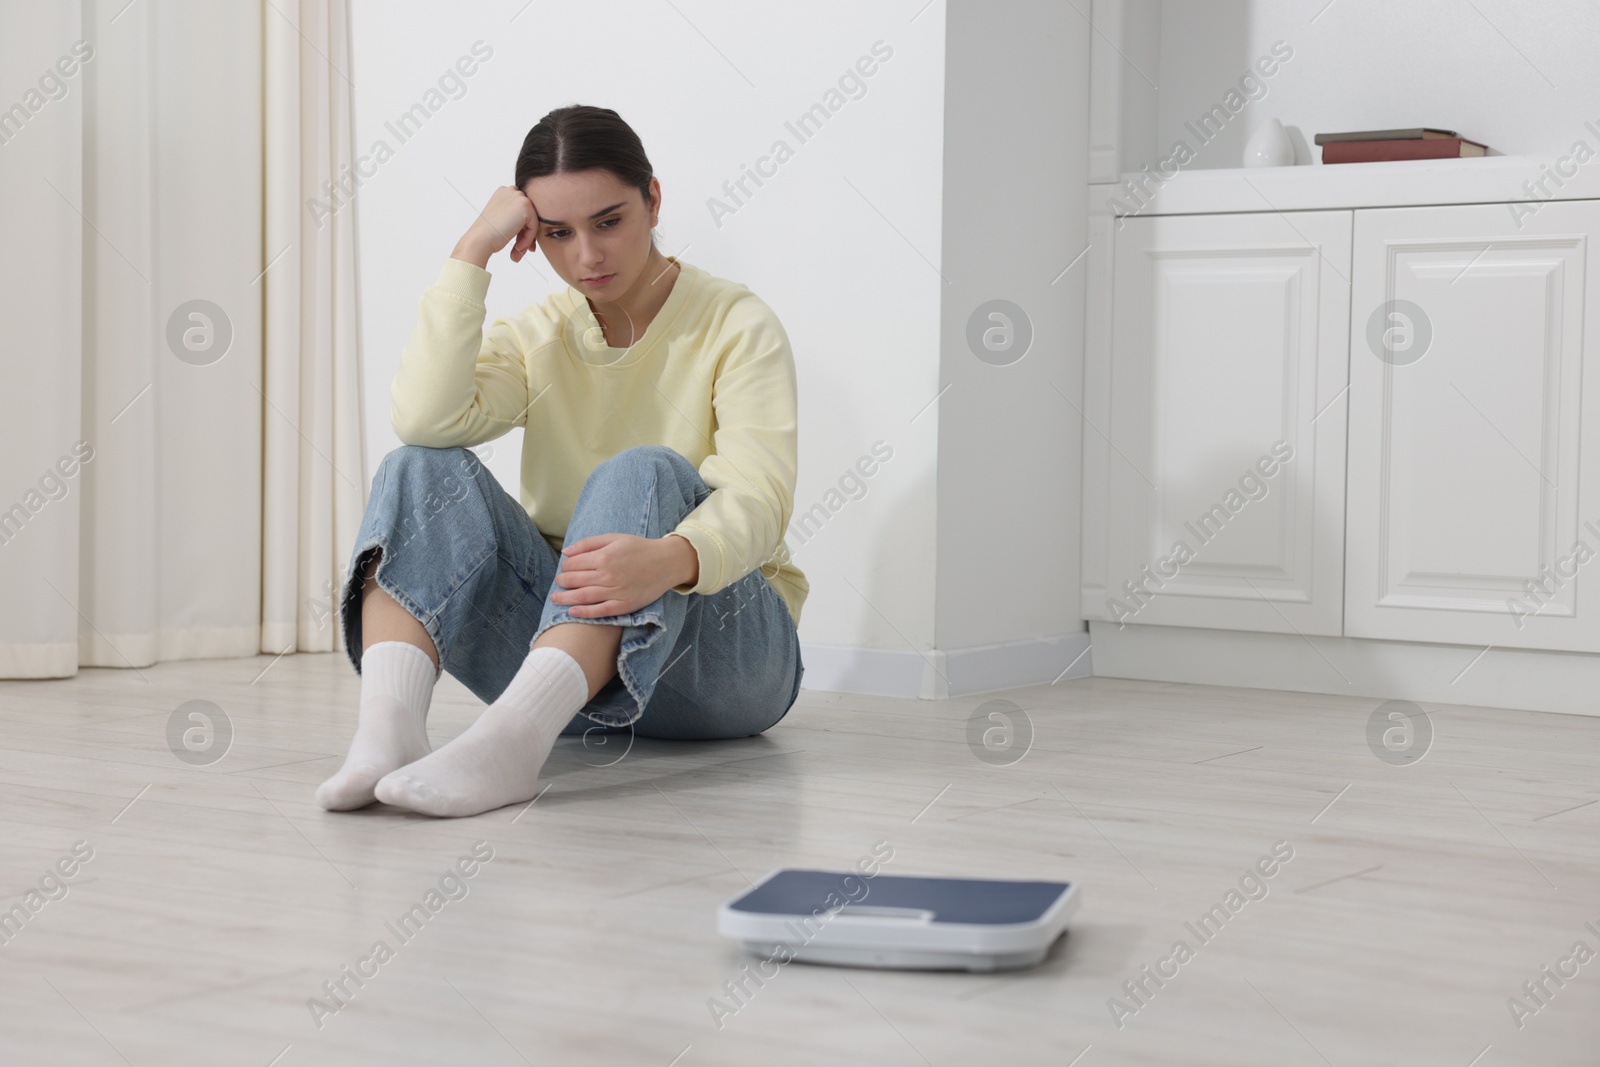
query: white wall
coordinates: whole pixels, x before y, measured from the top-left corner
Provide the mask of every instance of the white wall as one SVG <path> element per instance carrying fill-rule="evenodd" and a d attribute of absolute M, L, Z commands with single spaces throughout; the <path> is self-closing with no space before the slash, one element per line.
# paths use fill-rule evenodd
<path fill-rule="evenodd" d="M 939 413 L 937 645 L 950 692 L 1053 680 L 1087 645 L 1060 639 L 1085 633 L 1074 591 L 1079 585 L 1084 281 L 1086 221 L 1089 24 L 1070 5 L 1018 0 L 955 0 L 949 18 L 945 98 L 944 301 Z M 968 321 L 991 322 L 982 306 L 998 298 L 1020 307 L 1032 334 L 1031 347 L 1017 360 L 1015 350 L 980 359 L 968 342 Z M 959 653 L 1008 645 L 1011 652 L 988 651 L 988 664 L 968 671 Z M 1086 656 L 1075 673 L 1089 673 Z"/>
<path fill-rule="evenodd" d="M 1175 139 L 1186 136 L 1183 124 L 1220 99 L 1277 39 L 1289 43 L 1294 57 L 1264 82 L 1267 95 L 1248 105 L 1187 166 L 1195 169 L 1239 166 L 1247 134 L 1262 119 L 1274 116 L 1301 133 L 1298 163 L 1320 163 L 1320 151 L 1310 143 L 1317 132 L 1423 126 L 1445 127 L 1487 144 L 1493 154 L 1561 155 L 1580 137 L 1600 149 L 1600 138 L 1583 127 L 1586 120 L 1600 121 L 1600 66 L 1594 59 L 1600 40 L 1600 6 L 1589 0 L 1334 0 L 1168 0 L 1160 5 L 1159 70 L 1147 72 L 1159 86 L 1156 129 L 1126 148 L 1121 169 L 1131 172 L 1167 153 Z"/>
<path fill-rule="evenodd" d="M 515 157 L 528 130 L 547 110 L 575 102 L 612 107 L 638 131 L 664 188 L 660 228 L 663 250 L 748 286 L 777 311 L 796 349 L 801 421 L 796 514 L 842 486 L 855 494 L 806 545 L 791 534 L 790 548 L 813 584 L 802 622 L 810 688 L 826 688 L 829 674 L 846 675 L 851 654 L 840 650 L 829 667 L 826 646 L 922 653 L 934 643 L 934 550 L 937 405 L 913 419 L 940 389 L 941 215 L 945 47 L 944 0 L 865 5 L 836 0 L 799 7 L 751 5 L 728 0 L 594 4 L 563 2 L 430 3 L 354 0 L 355 143 L 365 149 L 383 137 L 396 153 L 358 188 L 368 479 L 381 456 L 398 444 L 388 424 L 388 386 L 416 316 L 418 298 L 495 186 L 512 182 Z M 813 139 L 798 146 L 783 124 L 812 106 L 879 39 L 894 53 Z M 413 139 L 402 145 L 383 125 L 416 103 L 480 38 L 494 53 Z M 561 284 L 539 255 L 513 265 L 502 254 L 490 261 L 489 318 L 521 309 Z M 789 139 L 797 154 L 719 229 L 705 202 L 780 138 Z M 497 441 L 488 465 L 515 494 L 521 432 Z M 856 490 L 848 475 L 880 438 L 894 448 L 894 456 Z"/>

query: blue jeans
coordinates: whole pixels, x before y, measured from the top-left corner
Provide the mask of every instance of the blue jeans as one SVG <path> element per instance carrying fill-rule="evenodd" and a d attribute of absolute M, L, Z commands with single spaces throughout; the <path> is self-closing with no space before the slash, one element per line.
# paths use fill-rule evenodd
<path fill-rule="evenodd" d="M 547 599 L 562 561 L 524 509 L 468 449 L 401 446 L 385 456 L 375 475 L 340 602 L 341 626 L 351 663 L 360 674 L 362 574 L 380 548 L 376 583 L 422 623 L 438 651 L 441 666 L 487 704 L 499 696 L 522 665 L 534 640 L 553 624 L 568 623 L 623 626 L 616 673 L 562 732 L 570 736 L 601 728 L 645 737 L 700 740 L 758 735 L 781 719 L 797 698 L 804 670 L 796 629 L 785 603 L 758 569 L 714 594 L 668 592 L 629 614 L 581 619 Z M 606 532 L 660 539 L 712 492 L 686 457 L 666 446 L 640 446 L 624 450 L 593 469 L 581 490 L 563 543 Z"/>

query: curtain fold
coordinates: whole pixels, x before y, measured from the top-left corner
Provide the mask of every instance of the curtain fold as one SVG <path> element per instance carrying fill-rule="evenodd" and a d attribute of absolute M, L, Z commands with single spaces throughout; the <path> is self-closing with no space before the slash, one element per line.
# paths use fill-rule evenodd
<path fill-rule="evenodd" d="M 342 650 L 331 597 L 365 504 L 353 209 L 323 217 L 309 202 L 351 159 L 348 12 L 345 0 L 129 3 L 123 0 L 53 0 L 49 3 L 0 5 L 0 68 L 10 72 L 0 103 L 0 279 L 13 301 L 0 347 L 0 605 L 0 678 L 66 677 L 82 666 L 131 668 L 133 684 L 150 681 L 139 669 L 160 661 Z"/>
<path fill-rule="evenodd" d="M 266 12 L 266 252 L 272 264 L 266 275 L 266 380 L 262 653 L 344 650 L 336 611 L 337 595 L 366 502 L 358 357 L 355 210 L 339 191 L 341 178 L 348 184 L 354 160 L 350 20 L 347 0 L 301 0 L 270 5 Z"/>
<path fill-rule="evenodd" d="M 79 533 L 86 470 L 97 458 L 84 437 L 99 435 L 85 428 L 82 352 L 85 282 L 80 249 L 93 232 L 83 221 L 84 163 L 81 136 L 85 106 L 81 61 L 56 64 L 83 32 L 82 13 L 71 5 L 0 6 L 0 70 L 20 72 L 6 81 L 0 106 L 0 277 L 11 311 L 0 341 L 4 381 L 0 394 L 0 606 L 0 673 L 7 677 L 58 676 L 75 670 L 78 655 Z"/>

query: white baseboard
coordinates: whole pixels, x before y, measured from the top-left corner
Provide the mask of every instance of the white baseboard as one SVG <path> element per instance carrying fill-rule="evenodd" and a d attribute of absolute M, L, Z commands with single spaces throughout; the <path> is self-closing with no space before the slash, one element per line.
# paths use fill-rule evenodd
<path fill-rule="evenodd" d="M 802 658 L 806 668 L 803 689 L 929 699 L 947 699 L 1093 675 L 1089 633 L 1080 631 L 1019 641 L 957 649 L 935 649 L 923 655 L 911 650 L 877 649 L 802 642 Z"/>
<path fill-rule="evenodd" d="M 1377 699 L 1600 715 L 1600 655 L 1460 645 L 1262 633 L 1169 626 L 1090 621 L 1095 676 L 1294 691 Z"/>

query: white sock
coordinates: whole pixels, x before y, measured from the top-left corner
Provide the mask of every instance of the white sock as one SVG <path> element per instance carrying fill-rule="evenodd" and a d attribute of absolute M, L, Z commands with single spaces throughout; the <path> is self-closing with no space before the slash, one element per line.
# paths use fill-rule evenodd
<path fill-rule="evenodd" d="M 383 777 L 376 787 L 376 797 L 385 803 L 436 816 L 469 816 L 536 797 L 539 773 L 559 733 L 588 701 L 589 682 L 577 661 L 562 649 L 545 646 L 532 649 L 519 671 L 502 693 L 467 730 L 437 751 Z"/>
<path fill-rule="evenodd" d="M 407 642 L 385 641 L 372 644 L 361 655 L 361 690 L 357 729 L 342 768 L 318 787 L 315 799 L 324 809 L 338 811 L 360 808 L 375 801 L 375 784 L 386 774 L 428 754 L 431 750 L 425 728 L 426 716 L 438 674 L 429 655 L 420 648 Z"/>

